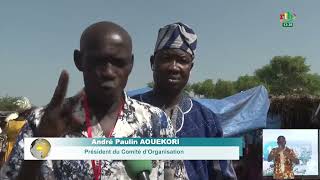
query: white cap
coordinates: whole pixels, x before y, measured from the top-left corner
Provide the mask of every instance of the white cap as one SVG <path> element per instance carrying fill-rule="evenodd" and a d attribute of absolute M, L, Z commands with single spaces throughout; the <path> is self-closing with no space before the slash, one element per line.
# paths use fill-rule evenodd
<path fill-rule="evenodd" d="M 22 98 L 18 100 L 15 102 L 13 103 L 19 107 L 19 110 L 24 110 L 29 109 L 31 108 L 31 104 L 28 98 L 24 97 L 22 97 Z"/>
<path fill-rule="evenodd" d="M 10 114 L 5 118 L 5 122 L 9 122 L 11 120 L 17 119 L 19 116 L 17 112 L 15 112 Z"/>

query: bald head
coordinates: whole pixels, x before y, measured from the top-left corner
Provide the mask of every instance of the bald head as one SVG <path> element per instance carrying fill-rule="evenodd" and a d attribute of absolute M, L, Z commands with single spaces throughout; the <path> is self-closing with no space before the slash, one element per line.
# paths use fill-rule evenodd
<path fill-rule="evenodd" d="M 126 30 L 120 26 L 112 22 L 104 21 L 93 24 L 87 28 L 85 30 L 82 34 L 80 41 L 80 51 L 82 51 L 86 49 L 94 49 L 98 47 L 103 43 L 113 43 L 124 46 L 131 52 L 132 50 L 132 41 L 130 36 Z"/>
<path fill-rule="evenodd" d="M 132 42 L 131 37 L 125 29 L 115 23 L 109 22 L 98 22 L 88 27 L 83 33 L 80 40 L 80 50 L 74 50 L 74 61 L 76 66 L 83 74 L 86 93 L 91 101 L 95 101 L 97 104 L 104 105 L 116 100 L 116 99 L 121 97 L 123 90 L 126 85 L 128 77 L 131 72 L 133 65 Z"/>

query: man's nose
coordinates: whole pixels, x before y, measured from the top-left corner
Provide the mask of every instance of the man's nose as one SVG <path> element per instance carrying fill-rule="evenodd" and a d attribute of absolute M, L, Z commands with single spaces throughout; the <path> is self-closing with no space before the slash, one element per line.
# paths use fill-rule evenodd
<path fill-rule="evenodd" d="M 169 66 L 169 70 L 176 72 L 179 71 L 179 65 L 176 60 L 175 60 L 171 61 L 171 62 Z"/>
<path fill-rule="evenodd" d="M 110 79 L 115 78 L 116 75 L 115 74 L 114 68 L 112 64 L 110 63 L 106 63 L 102 65 L 98 68 L 98 74 L 103 78 L 105 78 Z"/>

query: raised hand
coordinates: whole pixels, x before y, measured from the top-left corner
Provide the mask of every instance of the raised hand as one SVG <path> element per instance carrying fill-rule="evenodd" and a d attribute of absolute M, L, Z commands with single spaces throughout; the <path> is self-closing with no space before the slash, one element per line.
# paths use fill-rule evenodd
<path fill-rule="evenodd" d="M 57 87 L 56 88 L 53 96 L 50 102 L 46 108 L 45 108 L 43 117 L 41 119 L 39 126 L 38 125 L 36 136 L 43 137 L 59 137 L 65 134 L 68 130 L 70 125 L 73 123 L 72 112 L 73 105 L 69 103 L 70 104 L 64 104 L 64 99 L 66 95 L 69 80 L 69 76 L 67 72 L 68 71 L 63 70 L 60 75 L 60 76 Z"/>

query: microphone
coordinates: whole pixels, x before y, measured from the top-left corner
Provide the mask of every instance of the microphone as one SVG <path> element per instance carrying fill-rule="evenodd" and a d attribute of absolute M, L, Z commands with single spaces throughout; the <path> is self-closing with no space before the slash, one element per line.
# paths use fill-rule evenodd
<path fill-rule="evenodd" d="M 152 161 L 150 160 L 129 160 L 127 161 L 123 161 L 123 162 L 125 166 L 126 171 L 129 177 L 134 180 L 150 180 L 150 178 L 149 176 L 151 172 L 152 168 Z"/>

